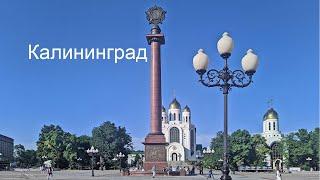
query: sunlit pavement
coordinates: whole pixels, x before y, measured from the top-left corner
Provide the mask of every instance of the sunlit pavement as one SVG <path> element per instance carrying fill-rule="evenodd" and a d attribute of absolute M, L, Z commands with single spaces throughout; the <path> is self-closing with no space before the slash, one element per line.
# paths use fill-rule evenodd
<path fill-rule="evenodd" d="M 153 179 L 152 177 L 148 176 L 141 177 L 135 176 L 137 177 L 131 176 L 120 176 L 119 170 L 113 170 L 101 171 L 95 170 L 95 177 L 91 177 L 91 170 L 64 170 L 62 171 L 54 171 L 54 177 L 49 179 L 62 180 L 95 179 L 107 179 L 114 180 L 112 179 L 118 180 L 131 179 L 135 180 L 136 179 Z M 32 179 L 36 179 L 43 180 L 47 179 L 47 175 L 35 169 L 29 170 L 4 171 L 0 171 L 0 180 L 13 180 Z M 244 173 L 236 172 L 236 174 L 230 174 L 234 180 L 275 180 L 276 178 L 274 173 Z M 281 175 L 283 180 L 319 180 L 319 172 L 296 172 L 298 173 L 285 174 Z M 154 179 L 182 179 L 180 180 L 187 179 L 207 179 L 206 175 L 197 175 L 195 176 L 188 176 L 178 177 L 168 176 L 158 176 Z M 221 173 L 215 170 L 214 175 L 214 179 L 219 179 Z"/>

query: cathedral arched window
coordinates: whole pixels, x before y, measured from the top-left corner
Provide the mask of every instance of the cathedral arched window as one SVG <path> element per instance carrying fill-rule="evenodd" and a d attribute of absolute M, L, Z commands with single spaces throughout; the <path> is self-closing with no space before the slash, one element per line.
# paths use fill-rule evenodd
<path fill-rule="evenodd" d="M 269 121 L 269 132 L 271 129 L 271 123 Z"/>
<path fill-rule="evenodd" d="M 174 120 L 176 120 L 176 113 L 173 113 L 174 116 Z"/>
<path fill-rule="evenodd" d="M 170 130 L 170 143 L 175 142 L 181 143 L 180 142 L 180 136 L 179 129 L 175 127 L 172 127 Z"/>
<path fill-rule="evenodd" d="M 181 114 L 179 112 L 179 122 L 181 119 Z"/>
<path fill-rule="evenodd" d="M 272 144 L 271 147 L 271 160 L 273 161 L 277 161 L 275 160 L 280 159 L 282 160 L 281 148 L 280 147 L 279 143 L 276 142 Z"/>
<path fill-rule="evenodd" d="M 276 124 L 277 123 L 273 122 L 273 130 L 276 130 Z"/>

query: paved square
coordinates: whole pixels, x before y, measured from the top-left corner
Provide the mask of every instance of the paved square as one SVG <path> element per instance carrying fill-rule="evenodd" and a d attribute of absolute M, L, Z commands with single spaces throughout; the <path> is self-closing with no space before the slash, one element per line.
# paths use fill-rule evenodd
<path fill-rule="evenodd" d="M 50 179 L 59 180 L 76 180 L 95 179 L 99 180 L 103 179 L 114 180 L 123 180 L 127 179 L 131 180 L 143 180 L 154 179 L 149 176 L 145 176 L 141 177 L 137 176 L 120 176 L 119 170 L 95 171 L 95 177 L 91 177 L 91 170 L 64 170 L 62 171 L 54 171 L 54 176 Z M 37 170 L 33 169 L 31 170 L 27 170 L 5 171 L 0 171 L 0 180 L 17 180 L 30 179 L 43 180 L 47 179 L 46 174 L 40 172 Z M 238 173 L 232 175 L 233 180 L 275 180 L 275 173 L 242 173 L 238 172 Z M 298 172 L 300 173 L 283 174 L 282 179 L 285 180 L 319 180 L 319 172 Z M 185 176 L 177 177 L 169 176 L 171 177 L 165 176 L 157 176 L 154 180 L 165 179 L 177 180 L 192 179 L 207 179 L 206 175 L 197 175 L 195 176 Z M 219 171 L 215 171 L 214 174 L 215 179 L 219 179 L 220 175 Z"/>

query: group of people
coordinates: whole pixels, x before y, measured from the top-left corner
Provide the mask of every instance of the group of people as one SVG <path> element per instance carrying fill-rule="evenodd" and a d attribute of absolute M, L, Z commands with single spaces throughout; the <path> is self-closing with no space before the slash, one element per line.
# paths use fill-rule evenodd
<path fill-rule="evenodd" d="M 172 172 L 181 172 L 179 171 L 184 170 L 186 173 L 186 175 L 195 175 L 195 166 L 192 166 L 191 170 L 189 166 L 182 168 L 179 166 L 177 166 L 174 170 L 172 166 L 170 166 L 166 168 L 165 166 L 163 169 L 164 174 L 167 174 L 169 177 L 171 171 Z M 156 175 L 156 166 L 154 165 L 151 170 L 152 174 L 153 179 Z M 202 172 L 203 174 L 203 170 L 202 168 Z"/>

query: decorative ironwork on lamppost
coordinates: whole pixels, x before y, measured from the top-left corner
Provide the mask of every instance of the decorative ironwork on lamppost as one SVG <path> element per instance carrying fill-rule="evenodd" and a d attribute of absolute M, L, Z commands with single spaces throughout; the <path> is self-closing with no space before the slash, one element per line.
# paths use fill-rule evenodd
<path fill-rule="evenodd" d="M 228 153 L 228 144 L 227 140 L 228 130 L 228 94 L 230 90 L 234 87 L 243 88 L 249 85 L 252 81 L 252 77 L 256 71 L 258 64 L 258 56 L 254 54 L 252 49 L 248 50 L 246 55 L 242 59 L 242 67 L 244 71 L 240 70 L 230 70 L 228 64 L 228 59 L 231 55 L 233 47 L 233 40 L 226 31 L 222 37 L 217 44 L 217 48 L 220 55 L 224 60 L 224 68 L 221 70 L 211 69 L 207 71 L 207 68 L 209 60 L 208 56 L 205 54 L 203 49 L 200 49 L 193 59 L 193 65 L 196 71 L 200 77 L 200 81 L 204 86 L 209 87 L 218 87 L 222 90 L 224 97 L 224 137 L 223 135 L 224 142 L 224 146 L 222 175 L 220 179 L 225 180 L 229 180 L 233 179 L 229 176 Z"/>
<path fill-rule="evenodd" d="M 87 149 L 86 152 L 87 152 L 90 157 L 91 155 L 91 164 L 92 176 L 94 176 L 94 166 L 93 168 L 94 162 L 94 155 L 99 152 L 98 149 L 94 149 L 93 145 L 92 147 L 91 145 L 91 149 Z"/>
<path fill-rule="evenodd" d="M 121 152 L 116 155 L 117 159 L 119 159 L 119 168 L 121 172 L 122 166 L 122 158 L 123 158 L 126 156 Z"/>

